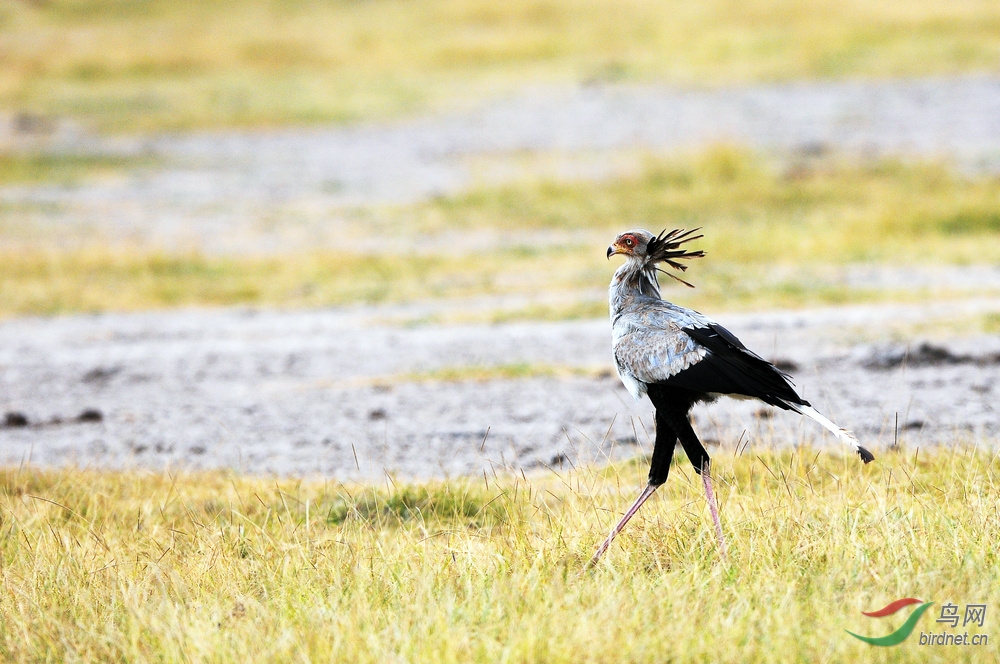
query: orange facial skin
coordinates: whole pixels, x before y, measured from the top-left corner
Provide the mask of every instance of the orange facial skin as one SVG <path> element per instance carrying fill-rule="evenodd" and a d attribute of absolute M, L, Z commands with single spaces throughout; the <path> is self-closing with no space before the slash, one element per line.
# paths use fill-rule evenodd
<path fill-rule="evenodd" d="M 636 237 L 629 233 L 625 233 L 616 238 L 613 244 L 608 248 L 607 255 L 609 259 L 613 255 L 619 254 L 634 255 L 633 250 L 639 243 Z"/>

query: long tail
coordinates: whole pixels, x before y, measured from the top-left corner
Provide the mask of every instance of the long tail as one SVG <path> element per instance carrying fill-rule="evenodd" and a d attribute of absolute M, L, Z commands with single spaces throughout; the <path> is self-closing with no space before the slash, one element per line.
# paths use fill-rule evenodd
<path fill-rule="evenodd" d="M 853 451 L 857 453 L 865 464 L 869 463 L 874 460 L 874 455 L 868 450 L 861 446 L 855 435 L 846 429 L 839 427 L 830 420 L 810 406 L 782 400 L 789 408 L 812 419 L 828 430 L 844 443 L 851 447 Z"/>

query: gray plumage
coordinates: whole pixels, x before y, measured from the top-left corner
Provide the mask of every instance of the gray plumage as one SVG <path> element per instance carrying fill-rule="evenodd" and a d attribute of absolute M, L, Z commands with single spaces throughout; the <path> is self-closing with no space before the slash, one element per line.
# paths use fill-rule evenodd
<path fill-rule="evenodd" d="M 697 363 L 705 357 L 706 349 L 700 346 L 684 331 L 685 327 L 700 327 L 704 325 L 703 318 L 695 312 L 643 295 L 635 295 L 622 298 L 621 306 L 612 309 L 612 344 L 616 368 L 621 379 L 632 396 L 638 401 L 646 391 L 646 384 L 662 382 Z"/>

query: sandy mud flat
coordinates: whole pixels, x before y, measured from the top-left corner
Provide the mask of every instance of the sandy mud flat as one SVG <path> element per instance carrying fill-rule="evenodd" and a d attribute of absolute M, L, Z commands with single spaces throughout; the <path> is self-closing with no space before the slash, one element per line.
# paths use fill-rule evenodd
<path fill-rule="evenodd" d="M 649 402 L 634 403 L 611 370 L 607 320 L 491 325 L 398 325 L 390 319 L 399 311 L 384 307 L 297 312 L 217 310 L 10 320 L 0 326 L 0 465 L 75 465 L 106 468 L 231 468 L 253 473 L 326 476 L 341 479 L 377 478 L 385 472 L 416 478 L 476 474 L 502 467 L 526 469 L 649 453 L 651 422 Z M 858 306 L 717 316 L 751 347 L 791 372 L 802 394 L 841 425 L 853 429 L 876 453 L 895 440 L 914 446 L 970 441 L 992 444 L 1000 432 L 1000 338 L 987 336 L 899 341 L 899 327 L 1000 311 L 1000 299 L 969 299 L 938 305 Z M 741 436 L 753 443 L 838 445 L 809 421 L 750 402 L 723 400 L 695 409 L 696 426 L 706 442 L 732 450 Z"/>

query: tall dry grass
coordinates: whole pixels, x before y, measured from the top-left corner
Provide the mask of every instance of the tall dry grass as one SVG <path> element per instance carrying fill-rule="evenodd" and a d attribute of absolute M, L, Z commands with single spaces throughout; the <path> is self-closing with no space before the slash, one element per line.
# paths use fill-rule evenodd
<path fill-rule="evenodd" d="M 641 486 L 646 463 L 523 475 L 508 474 L 422 484 L 386 479 L 382 488 L 215 473 L 10 469 L 0 474 L 0 560 L 0 657 L 7 661 L 290 661 L 412 662 L 833 661 L 987 661 L 996 657 L 1000 482 L 997 451 L 958 445 L 930 450 L 882 450 L 872 466 L 823 450 L 716 452 L 713 466 L 729 548 L 728 561 L 717 550 L 700 485 L 686 461 L 678 461 L 668 482 L 625 531 L 593 572 L 584 570 L 588 556 Z M 916 635 L 895 648 L 873 648 L 844 633 L 888 634 L 902 618 L 870 619 L 860 615 L 904 596 L 957 604 L 988 603 L 986 632 L 995 644 L 987 647 L 921 647 Z M 932 610 L 919 629 L 941 631 Z"/>

